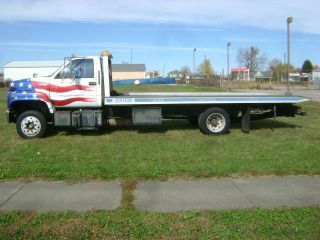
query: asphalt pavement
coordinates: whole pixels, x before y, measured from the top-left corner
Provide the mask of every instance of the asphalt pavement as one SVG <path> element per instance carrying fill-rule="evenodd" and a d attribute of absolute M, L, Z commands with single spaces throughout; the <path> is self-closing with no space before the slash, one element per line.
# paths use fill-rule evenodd
<path fill-rule="evenodd" d="M 134 193 L 134 205 L 136 209 L 144 211 L 161 212 L 168 212 L 192 210 L 214 210 L 260 208 L 306 207 L 311 206 L 320 205 L 320 176 L 289 176 L 286 177 L 229 178 L 202 180 L 147 181 L 139 182 Z M 121 185 L 118 181 L 102 182 L 91 182 L 71 184 L 64 182 L 46 182 L 42 181 L 32 182 L 11 181 L 13 182 L 0 182 L 0 211 L 21 210 L 33 210 L 38 212 L 59 211 L 71 210 L 76 211 L 107 210 L 114 210 L 120 206 L 122 195 L 122 190 Z"/>

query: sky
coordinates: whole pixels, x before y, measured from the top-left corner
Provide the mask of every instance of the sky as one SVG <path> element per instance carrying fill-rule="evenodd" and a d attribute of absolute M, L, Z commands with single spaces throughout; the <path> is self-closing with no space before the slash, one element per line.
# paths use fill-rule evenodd
<path fill-rule="evenodd" d="M 193 49 L 196 48 L 195 56 L 196 66 L 205 58 L 210 59 L 216 73 L 227 72 L 227 43 L 231 41 L 230 52 L 230 68 L 240 66 L 237 62 L 237 55 L 238 49 L 253 46 L 257 47 L 263 51 L 270 61 L 274 58 L 284 61 L 284 55 L 287 50 L 287 17 L 292 16 L 294 20 L 291 26 L 291 63 L 297 67 L 301 67 L 305 59 L 309 59 L 315 64 L 320 65 L 320 16 L 318 12 L 320 8 L 320 1 L 316 0 L 295 1 L 291 0 L 270 0 L 266 1 L 246 0 L 137 0 L 133 1 L 125 0 L 68 0 L 12 0 L 8 1 L 0 0 L 0 65 L 16 60 L 35 60 L 62 59 L 70 55 L 83 56 L 92 56 L 99 55 L 102 50 L 112 51 L 114 63 L 131 63 L 131 55 L 133 63 L 145 63 L 148 71 L 158 70 L 162 74 L 187 65 L 192 71 L 193 61 Z"/>

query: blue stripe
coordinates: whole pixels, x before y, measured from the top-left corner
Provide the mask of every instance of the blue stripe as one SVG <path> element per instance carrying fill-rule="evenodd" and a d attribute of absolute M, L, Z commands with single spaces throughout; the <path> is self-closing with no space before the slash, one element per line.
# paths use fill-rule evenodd
<path fill-rule="evenodd" d="M 135 85 L 135 82 L 138 80 L 139 82 L 139 84 L 175 84 L 176 82 L 175 78 L 153 78 L 149 79 L 136 79 L 123 80 L 119 80 L 113 81 L 113 85 L 115 86 L 120 85 Z"/>

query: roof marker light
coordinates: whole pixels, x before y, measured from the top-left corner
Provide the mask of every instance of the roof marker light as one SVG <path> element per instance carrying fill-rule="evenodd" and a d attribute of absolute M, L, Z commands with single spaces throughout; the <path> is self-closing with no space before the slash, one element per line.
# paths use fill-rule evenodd
<path fill-rule="evenodd" d="M 111 56 L 112 54 L 112 53 L 106 50 L 105 50 L 101 52 L 101 56 Z"/>

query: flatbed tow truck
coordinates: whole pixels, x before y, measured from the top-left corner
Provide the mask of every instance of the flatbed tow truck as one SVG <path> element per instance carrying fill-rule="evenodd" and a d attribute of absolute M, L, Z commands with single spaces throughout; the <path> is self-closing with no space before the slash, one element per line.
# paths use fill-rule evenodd
<path fill-rule="evenodd" d="M 160 93 L 152 92 L 122 94 L 113 90 L 112 84 L 111 53 L 107 51 L 102 51 L 101 56 L 81 57 L 73 57 L 66 60 L 64 65 L 49 77 L 16 80 L 12 82 L 9 88 L 7 103 L 8 107 L 7 114 L 9 122 L 16 123 L 17 132 L 22 137 L 28 139 L 45 136 L 48 125 L 55 127 L 69 127 L 75 129 L 100 129 L 109 125 L 120 125 L 124 123 L 130 123 L 136 125 L 160 125 L 163 119 L 188 119 L 191 124 L 197 125 L 203 133 L 215 135 L 227 133 L 230 127 L 231 121 L 241 121 L 241 129 L 245 132 L 250 132 L 250 120 L 255 120 L 282 116 L 291 117 L 304 114 L 300 106 L 294 105 L 311 100 L 310 99 L 298 96 L 243 93 L 225 93 L 221 92 L 195 93 Z"/>

